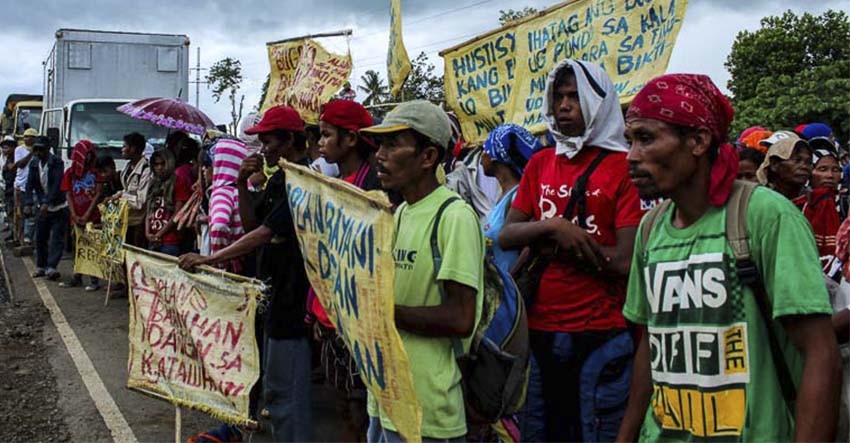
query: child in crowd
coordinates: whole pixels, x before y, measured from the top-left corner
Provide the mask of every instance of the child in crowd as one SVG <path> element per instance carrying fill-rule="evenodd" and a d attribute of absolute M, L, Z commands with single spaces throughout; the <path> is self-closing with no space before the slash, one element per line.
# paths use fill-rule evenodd
<path fill-rule="evenodd" d="M 147 209 L 145 220 L 145 232 L 149 245 L 149 250 L 175 256 L 179 256 L 181 237 L 172 218 L 191 197 L 191 183 L 175 175 L 175 157 L 169 150 L 163 149 L 153 153 L 151 160 L 152 177 L 148 192 Z"/>
<path fill-rule="evenodd" d="M 738 180 L 743 180 L 758 183 L 758 179 L 756 174 L 759 167 L 763 162 L 765 157 L 765 154 L 758 150 L 750 148 L 739 149 L 739 166 L 737 176 Z"/>
<path fill-rule="evenodd" d="M 95 146 L 88 140 L 82 140 L 75 145 L 72 154 L 72 166 L 65 171 L 62 182 L 61 191 L 65 192 L 66 198 L 70 212 L 71 224 L 83 231 L 87 223 L 91 222 L 95 224 L 100 224 L 100 213 L 96 205 L 100 202 L 103 184 L 98 182 L 95 167 L 96 159 Z M 82 274 L 74 273 L 70 280 L 60 283 L 59 287 L 76 287 L 82 285 Z M 89 285 L 84 288 L 87 292 L 95 291 L 100 288 L 99 279 L 92 277 Z"/>
<path fill-rule="evenodd" d="M 98 181 L 103 185 L 101 190 L 102 198 L 110 197 L 120 192 L 122 189 L 121 181 L 113 158 L 109 156 L 96 157 L 95 165 Z"/>

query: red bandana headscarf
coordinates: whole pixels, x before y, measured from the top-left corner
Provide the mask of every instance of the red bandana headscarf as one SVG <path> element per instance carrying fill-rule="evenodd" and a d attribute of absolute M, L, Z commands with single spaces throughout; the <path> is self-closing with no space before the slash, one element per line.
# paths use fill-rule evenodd
<path fill-rule="evenodd" d="M 734 110 L 726 98 L 707 76 L 695 74 L 669 74 L 655 78 L 645 85 L 631 103 L 626 118 L 644 118 L 662 121 L 673 125 L 696 128 L 703 127 L 710 131 L 714 139 L 720 143 L 717 157 L 712 166 L 709 190 L 709 203 L 714 206 L 723 206 L 729 197 L 738 169 L 738 153 L 728 142 L 728 130 L 734 116 Z"/>
<path fill-rule="evenodd" d="M 91 164 L 86 164 L 86 160 L 90 152 L 92 152 L 95 148 L 93 144 L 88 140 L 81 140 L 75 145 L 71 155 L 72 167 L 72 171 L 74 178 L 79 179 L 83 177 L 83 175 L 94 167 L 93 161 L 90 161 Z"/>

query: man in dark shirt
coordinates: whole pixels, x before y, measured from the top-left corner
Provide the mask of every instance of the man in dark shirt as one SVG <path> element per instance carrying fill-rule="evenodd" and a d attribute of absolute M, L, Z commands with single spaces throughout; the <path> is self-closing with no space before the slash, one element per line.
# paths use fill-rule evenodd
<path fill-rule="evenodd" d="M 57 280 L 61 277 L 57 269 L 64 250 L 70 215 L 66 198 L 61 189 L 64 166 L 62 160 L 50 152 L 48 139 L 44 137 L 37 137 L 32 150 L 33 158 L 29 165 L 28 179 L 23 198 L 25 215 L 34 215 L 36 219 L 36 260 L 38 268 L 33 277 L 46 277 L 51 280 Z"/>
<path fill-rule="evenodd" d="M 181 255 L 180 266 L 185 269 L 224 262 L 250 253 L 259 249 L 258 274 L 259 279 L 270 281 L 273 291 L 265 321 L 264 394 L 266 407 L 271 419 L 274 441 L 310 441 L 311 416 L 309 328 L 304 321 L 306 313 L 306 297 L 309 286 L 286 197 L 284 172 L 278 169 L 266 181 L 264 190 L 255 193 L 248 189 L 248 178 L 256 172 L 273 170 L 281 158 L 297 163 L 304 155 L 298 148 L 303 141 L 304 122 L 293 108 L 279 105 L 268 110 L 257 125 L 246 130 L 246 134 L 257 134 L 263 146 L 261 151 L 265 161 L 265 168 L 260 157 L 248 157 L 243 162 L 237 184 L 239 191 L 240 215 L 247 234 L 229 246 L 208 257 L 192 254 Z"/>

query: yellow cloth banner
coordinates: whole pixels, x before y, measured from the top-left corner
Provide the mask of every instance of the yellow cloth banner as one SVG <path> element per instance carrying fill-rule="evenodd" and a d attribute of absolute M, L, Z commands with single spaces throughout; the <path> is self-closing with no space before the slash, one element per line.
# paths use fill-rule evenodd
<path fill-rule="evenodd" d="M 362 380 L 406 441 L 419 442 L 422 413 L 414 389 L 409 361 L 394 322 L 394 263 L 392 255 L 394 224 L 389 202 L 384 194 L 379 192 L 368 193 L 339 180 L 328 178 L 307 168 L 281 162 L 286 171 L 287 192 L 295 228 L 311 285 L 355 360 Z"/>
<path fill-rule="evenodd" d="M 124 263 L 123 248 L 127 230 L 128 220 L 128 208 L 126 200 L 120 199 L 100 204 L 98 207 L 101 213 L 101 217 L 102 227 L 100 231 L 100 236 L 99 243 L 101 247 L 101 255 L 116 263 L 120 264 Z"/>
<path fill-rule="evenodd" d="M 352 68 L 351 55 L 339 55 L 328 52 L 318 43 L 310 39 L 305 39 L 294 42 L 286 42 L 269 46 L 269 53 L 271 68 L 269 88 L 262 111 L 274 106 L 284 104 L 292 107 L 298 111 L 303 120 L 309 124 L 317 124 L 321 107 L 331 99 L 349 77 Z M 294 69 L 290 68 L 294 61 Z"/>
<path fill-rule="evenodd" d="M 74 265 L 74 272 L 80 274 L 86 275 L 109 281 L 122 283 L 125 282 L 124 268 L 122 264 L 115 263 L 103 255 L 101 250 L 103 245 L 100 242 L 102 234 L 100 230 L 93 229 L 90 225 L 84 229 L 75 225 L 76 247 Z"/>
<path fill-rule="evenodd" d="M 176 405 L 198 409 L 220 420 L 235 424 L 251 423 L 249 415 L 249 393 L 259 376 L 259 360 L 255 332 L 255 312 L 264 287 L 259 281 L 238 276 L 208 267 L 201 267 L 194 273 L 184 272 L 177 267 L 176 259 L 165 255 L 152 253 L 130 246 L 125 246 L 130 305 L 129 332 L 128 387 L 163 399 Z"/>
<path fill-rule="evenodd" d="M 518 124 L 535 133 L 546 132 L 543 105 L 547 74 L 557 63 L 568 58 L 600 64 L 610 76 L 622 103 L 628 103 L 647 82 L 665 71 L 688 5 L 688 0 L 643 1 L 582 0 L 566 2 L 548 9 L 539 16 L 510 25 L 441 53 L 445 62 L 445 83 L 447 104 L 460 118 L 465 140 L 475 143 L 483 142 L 492 129 L 505 122 Z"/>
<path fill-rule="evenodd" d="M 268 56 L 271 70 L 265 99 L 260 112 L 264 112 L 269 108 L 286 102 L 286 95 L 292 83 L 293 75 L 298 64 L 303 46 L 303 41 L 290 41 L 286 42 L 267 45 Z"/>
<path fill-rule="evenodd" d="M 401 89 L 411 69 L 411 65 L 403 40 L 401 18 L 401 0 L 390 0 L 390 13 L 391 17 L 387 63 L 387 69 L 391 96 L 398 96 Z"/>

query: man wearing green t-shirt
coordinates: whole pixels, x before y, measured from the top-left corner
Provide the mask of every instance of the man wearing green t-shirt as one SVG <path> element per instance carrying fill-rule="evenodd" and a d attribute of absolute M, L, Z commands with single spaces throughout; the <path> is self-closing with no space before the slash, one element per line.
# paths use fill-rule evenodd
<path fill-rule="evenodd" d="M 453 340 L 469 338 L 479 317 L 482 302 L 484 241 L 477 214 L 469 205 L 460 200 L 449 203 L 445 208 L 438 225 L 437 242 L 442 262 L 435 277 L 430 240 L 438 210 L 448 200 L 459 196 L 438 183 L 436 174 L 451 136 L 449 117 L 440 109 L 427 101 L 405 102 L 387 115 L 382 124 L 361 130 L 378 136 L 380 148 L 376 154 L 378 177 L 384 189 L 398 191 L 404 198 L 395 215 L 397 230 L 393 253 L 395 260 L 394 296 L 396 325 L 409 358 L 416 394 L 423 411 L 421 434 L 424 441 L 463 441 L 467 431 L 460 372 L 453 349 Z M 396 429 L 370 395 L 369 408 L 370 423 L 367 440 L 371 442 L 402 442 Z M 440 284 L 445 289 L 445 300 L 440 293 Z"/>
<path fill-rule="evenodd" d="M 727 239 L 726 216 L 738 164 L 737 152 L 725 141 L 734 112 L 724 96 L 706 75 L 670 74 L 651 80 L 634 99 L 626 116 L 626 135 L 630 142 L 630 177 L 644 199 L 667 197 L 673 202 L 648 226 L 652 228 L 646 241 L 638 234 L 623 314 L 633 322 L 647 326 L 638 344 L 628 407 L 620 429 L 618 441 L 791 441 L 833 441 L 838 407 L 839 353 L 830 320 L 831 310 L 811 229 L 802 214 L 784 197 L 766 188 L 755 188 L 745 210 L 750 259 L 758 271 L 758 283 L 743 284 L 737 270 L 735 254 Z"/>

